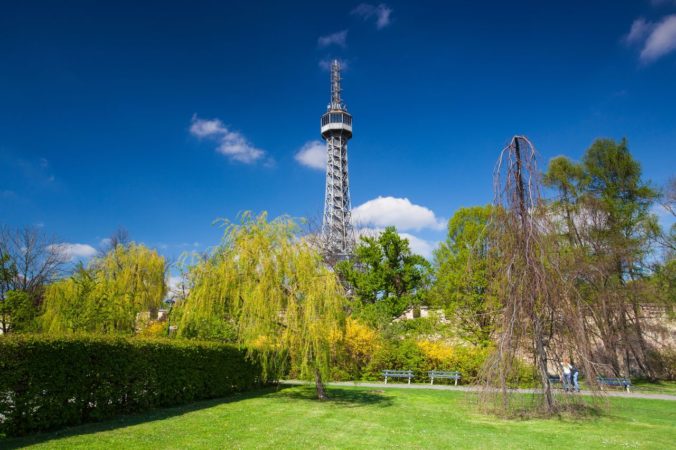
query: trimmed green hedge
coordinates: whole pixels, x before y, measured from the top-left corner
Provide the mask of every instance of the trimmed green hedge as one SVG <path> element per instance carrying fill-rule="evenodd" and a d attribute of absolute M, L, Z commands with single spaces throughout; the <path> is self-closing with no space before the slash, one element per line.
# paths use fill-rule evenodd
<path fill-rule="evenodd" d="M 178 405 L 198 400 L 220 397 L 259 385 L 261 380 L 261 368 L 246 359 L 244 352 L 231 345 L 206 342 L 110 337 L 50 337 L 42 335 L 18 335 L 0 337 L 0 435 L 21 435 L 146 410 L 150 408 Z"/>

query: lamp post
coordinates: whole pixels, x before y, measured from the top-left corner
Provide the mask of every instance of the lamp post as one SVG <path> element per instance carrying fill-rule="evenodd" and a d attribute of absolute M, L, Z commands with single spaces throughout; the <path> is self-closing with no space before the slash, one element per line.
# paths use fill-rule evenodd
<path fill-rule="evenodd" d="M 171 313 L 173 306 L 176 302 L 176 301 L 173 297 L 169 297 L 163 301 L 168 306 L 167 319 L 168 324 L 167 329 L 167 335 L 169 338 L 171 331 L 171 326 L 170 322 L 171 318 Z"/>

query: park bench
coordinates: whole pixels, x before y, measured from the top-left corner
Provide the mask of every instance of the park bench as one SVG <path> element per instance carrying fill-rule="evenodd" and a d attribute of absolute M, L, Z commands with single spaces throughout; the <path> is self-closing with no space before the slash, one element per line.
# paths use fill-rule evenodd
<path fill-rule="evenodd" d="M 628 378 L 617 378 L 603 377 L 599 376 L 597 379 L 598 383 L 602 385 L 611 386 L 623 387 L 627 392 L 630 392 L 631 382 Z"/>
<path fill-rule="evenodd" d="M 428 376 L 431 380 L 431 384 L 433 384 L 435 378 L 439 378 L 454 379 L 455 381 L 455 385 L 457 386 L 458 381 L 461 377 L 459 372 L 455 371 L 428 371 Z"/>
<path fill-rule="evenodd" d="M 548 375 L 549 381 L 551 385 L 559 384 L 563 384 L 562 381 L 561 376 L 559 375 Z"/>
<path fill-rule="evenodd" d="M 385 370 L 381 373 L 385 378 L 385 384 L 387 384 L 389 378 L 408 378 L 408 384 L 410 384 L 411 380 L 414 376 L 412 370 Z"/>

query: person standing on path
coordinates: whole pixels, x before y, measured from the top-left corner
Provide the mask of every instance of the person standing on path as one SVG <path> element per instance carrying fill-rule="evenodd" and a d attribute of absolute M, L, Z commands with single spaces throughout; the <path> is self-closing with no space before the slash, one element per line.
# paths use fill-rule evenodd
<path fill-rule="evenodd" d="M 572 391 L 571 382 L 572 367 L 568 358 L 564 358 L 562 367 L 563 369 L 563 383 L 564 391 L 567 392 L 570 388 Z"/>

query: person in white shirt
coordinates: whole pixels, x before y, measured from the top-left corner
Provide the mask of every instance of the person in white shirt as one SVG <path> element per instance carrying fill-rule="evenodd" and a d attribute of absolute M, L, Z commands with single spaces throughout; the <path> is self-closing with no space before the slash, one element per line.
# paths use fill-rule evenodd
<path fill-rule="evenodd" d="M 563 369 L 563 378 L 562 376 L 564 391 L 567 392 L 570 388 L 572 391 L 572 381 L 571 377 L 572 373 L 572 367 L 568 358 L 564 358 L 562 367 Z"/>

